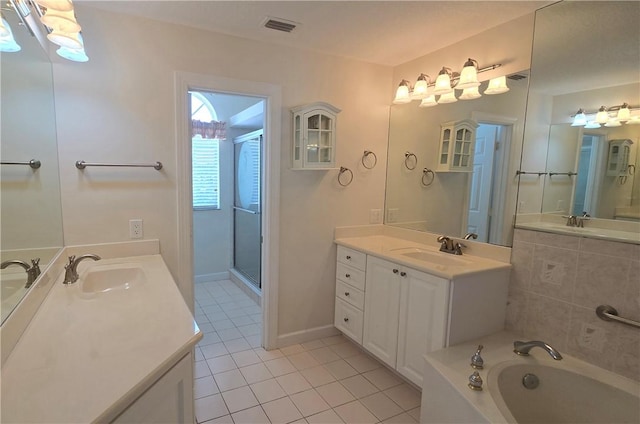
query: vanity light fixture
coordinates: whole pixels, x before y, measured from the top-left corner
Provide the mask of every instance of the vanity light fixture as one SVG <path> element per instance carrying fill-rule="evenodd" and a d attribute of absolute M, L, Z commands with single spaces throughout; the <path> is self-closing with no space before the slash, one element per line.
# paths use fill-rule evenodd
<path fill-rule="evenodd" d="M 403 79 L 397 88 L 396 95 L 393 101 L 393 104 L 401 104 L 410 103 L 412 99 L 411 100 L 410 93 L 410 84 L 408 80 Z"/>
<path fill-rule="evenodd" d="M 607 127 L 619 127 L 623 124 L 621 122 L 614 118 L 610 118 L 604 126 Z"/>
<path fill-rule="evenodd" d="M 431 83 L 431 80 L 429 76 L 423 73 L 421 73 L 418 77 L 411 94 L 411 98 L 417 100 L 421 100 L 425 98 L 429 97 L 428 88 Z"/>
<path fill-rule="evenodd" d="M 586 125 L 583 127 L 586 129 L 594 129 L 601 128 L 601 124 L 598 123 L 598 122 L 591 120 L 593 121 L 588 121 Z"/>
<path fill-rule="evenodd" d="M 431 107 L 439 105 L 438 104 L 435 98 L 435 95 L 431 94 L 429 97 L 422 99 L 421 103 L 419 105 L 420 108 L 424 108 Z"/>
<path fill-rule="evenodd" d="M 600 124 L 604 124 L 608 122 L 609 118 L 609 116 L 607 110 L 605 106 L 601 106 L 596 115 L 595 121 Z"/>
<path fill-rule="evenodd" d="M 462 93 L 459 97 L 460 100 L 471 100 L 476 99 L 481 97 L 478 86 L 473 87 L 465 88 Z"/>
<path fill-rule="evenodd" d="M 10 26 L 8 22 L 2 17 L 0 22 L 0 52 L 17 52 L 21 50 L 20 46 L 15 40 Z"/>
<path fill-rule="evenodd" d="M 580 108 L 575 115 L 572 123 L 571 126 L 583 126 L 587 124 L 587 118 L 585 113 L 583 109 L 581 108 Z"/>
<path fill-rule="evenodd" d="M 452 90 L 451 92 L 441 95 L 437 101 L 438 104 L 442 104 L 453 103 L 457 101 L 458 100 L 455 96 L 455 92 Z"/>
<path fill-rule="evenodd" d="M 453 74 L 450 68 L 443 67 L 439 73 L 436 79 L 435 83 L 435 87 L 432 94 L 439 95 L 444 95 L 453 92 L 454 90 L 452 86 L 452 79 L 458 74 Z"/>
<path fill-rule="evenodd" d="M 624 103 L 623 103 L 618 111 L 617 116 L 617 120 L 620 121 L 628 121 L 630 118 L 630 111 L 629 106 L 626 102 Z"/>
<path fill-rule="evenodd" d="M 506 80 L 506 76 L 503 75 L 490 80 L 487 88 L 484 92 L 484 94 L 491 95 L 501 94 L 509 91 L 509 87 L 507 85 Z"/>
<path fill-rule="evenodd" d="M 463 90 L 480 86 L 477 74 L 478 68 L 478 62 L 474 59 L 468 58 L 467 62 L 465 62 L 464 66 L 460 74 L 459 80 L 456 86 L 457 89 L 461 89 Z"/>

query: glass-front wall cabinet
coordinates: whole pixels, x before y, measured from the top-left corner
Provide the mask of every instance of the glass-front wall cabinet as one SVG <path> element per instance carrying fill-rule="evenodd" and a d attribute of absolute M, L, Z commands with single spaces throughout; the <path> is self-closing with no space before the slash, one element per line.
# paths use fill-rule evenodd
<path fill-rule="evenodd" d="M 292 157 L 293 157 L 292 169 L 335 169 L 336 145 L 336 119 L 339 109 L 327 103 L 317 102 L 292 109 L 293 117 L 293 132 L 294 136 Z"/>
<path fill-rule="evenodd" d="M 442 172 L 473 172 L 473 160 L 475 137 L 475 133 L 477 125 L 474 121 L 468 120 L 458 121 L 445 123 L 441 127 L 440 151 L 437 171 Z"/>

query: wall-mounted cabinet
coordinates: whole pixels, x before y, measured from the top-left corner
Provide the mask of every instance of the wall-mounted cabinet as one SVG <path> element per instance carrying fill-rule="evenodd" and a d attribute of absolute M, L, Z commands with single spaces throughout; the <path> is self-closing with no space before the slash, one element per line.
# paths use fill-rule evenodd
<path fill-rule="evenodd" d="M 609 141 L 609 150 L 608 154 L 606 175 L 615 177 L 628 175 L 629 161 L 632 141 L 628 139 L 615 139 Z"/>
<path fill-rule="evenodd" d="M 455 121 L 448 122 L 441 125 L 440 143 L 437 170 L 439 172 L 473 172 L 473 160 L 477 122 L 470 120 Z"/>
<path fill-rule="evenodd" d="M 292 168 L 298 170 L 323 170 L 335 168 L 336 148 L 336 122 L 339 109 L 325 102 L 317 102 L 291 109 L 293 114 L 293 135 Z"/>

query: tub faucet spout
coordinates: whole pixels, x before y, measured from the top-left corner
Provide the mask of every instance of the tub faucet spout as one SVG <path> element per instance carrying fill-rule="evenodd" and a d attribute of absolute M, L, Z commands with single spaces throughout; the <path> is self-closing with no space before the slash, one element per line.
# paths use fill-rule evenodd
<path fill-rule="evenodd" d="M 531 341 L 527 342 L 519 341 L 514 341 L 514 352 L 519 355 L 525 356 L 529 356 L 529 351 L 534 347 L 539 347 L 543 349 L 555 360 L 561 360 L 562 356 L 559 351 L 558 351 L 550 345 L 542 341 Z"/>

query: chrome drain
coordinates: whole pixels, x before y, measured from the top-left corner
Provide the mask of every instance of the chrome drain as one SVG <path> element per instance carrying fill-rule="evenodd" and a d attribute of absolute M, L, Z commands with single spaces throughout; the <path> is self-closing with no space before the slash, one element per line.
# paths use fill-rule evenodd
<path fill-rule="evenodd" d="M 524 375 L 522 379 L 522 383 L 524 387 L 530 390 L 536 389 L 539 385 L 540 382 L 538 377 L 534 374 L 528 373 Z"/>

